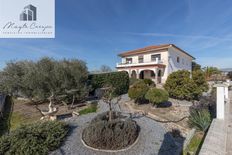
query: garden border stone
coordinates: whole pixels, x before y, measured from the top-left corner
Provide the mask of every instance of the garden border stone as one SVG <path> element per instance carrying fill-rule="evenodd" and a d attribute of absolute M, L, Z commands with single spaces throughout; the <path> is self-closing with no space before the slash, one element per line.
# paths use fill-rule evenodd
<path fill-rule="evenodd" d="M 82 135 L 81 136 L 81 141 L 85 147 L 86 147 L 95 151 L 109 152 L 110 153 L 121 152 L 126 151 L 130 149 L 135 145 L 136 145 L 139 140 L 140 136 L 140 132 L 137 138 L 134 143 L 123 149 L 116 150 L 112 150 L 100 149 L 95 148 L 88 145 L 84 142 Z"/>

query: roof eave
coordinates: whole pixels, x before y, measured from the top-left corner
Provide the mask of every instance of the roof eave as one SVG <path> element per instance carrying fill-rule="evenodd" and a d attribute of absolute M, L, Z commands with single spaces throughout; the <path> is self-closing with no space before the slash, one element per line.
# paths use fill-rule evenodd
<path fill-rule="evenodd" d="M 170 47 L 173 47 L 181 51 L 192 58 L 194 60 L 195 60 L 197 59 L 185 51 L 173 44 L 170 44 Z"/>

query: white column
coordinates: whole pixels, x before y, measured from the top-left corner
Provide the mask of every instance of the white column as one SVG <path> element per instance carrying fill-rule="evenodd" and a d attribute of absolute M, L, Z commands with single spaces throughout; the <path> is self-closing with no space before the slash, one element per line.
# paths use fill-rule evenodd
<path fill-rule="evenodd" d="M 225 89 L 226 85 L 222 84 L 215 84 L 217 85 L 213 86 L 217 88 L 217 95 L 216 99 L 217 97 L 216 110 L 216 115 L 217 119 L 224 119 L 225 107 Z"/>
<path fill-rule="evenodd" d="M 131 78 L 132 71 L 130 69 L 128 70 L 129 78 Z"/>
<path fill-rule="evenodd" d="M 158 84 L 158 69 L 157 68 L 154 70 L 155 74 L 155 84 Z"/>
<path fill-rule="evenodd" d="M 228 94 L 228 87 L 225 87 L 225 99 L 228 100 L 229 99 Z"/>
<path fill-rule="evenodd" d="M 137 69 L 136 72 L 136 78 L 139 79 L 140 70 Z"/>

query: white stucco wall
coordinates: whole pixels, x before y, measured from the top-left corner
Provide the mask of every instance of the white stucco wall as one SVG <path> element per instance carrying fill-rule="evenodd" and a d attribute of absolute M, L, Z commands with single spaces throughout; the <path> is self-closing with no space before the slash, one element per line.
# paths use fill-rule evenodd
<path fill-rule="evenodd" d="M 170 62 L 172 66 L 172 68 L 169 63 L 168 74 L 169 74 L 175 71 L 180 70 L 187 70 L 191 72 L 192 68 L 192 62 L 193 58 L 186 54 L 182 52 L 175 48 L 171 47 L 170 49 L 169 47 L 169 52 L 168 52 L 169 54 Z M 177 57 L 179 57 L 180 61 L 179 64 L 177 61 Z"/>
<path fill-rule="evenodd" d="M 126 62 L 126 58 L 132 58 L 132 63 L 138 63 L 138 57 L 141 55 L 143 55 L 144 59 L 144 63 L 149 62 L 151 62 L 151 55 L 156 54 L 161 54 L 161 58 L 162 64 L 164 64 L 166 66 L 164 72 L 163 70 L 162 83 L 166 83 L 165 82 L 167 78 L 171 73 L 176 71 L 179 70 L 187 70 L 191 72 L 192 68 L 192 62 L 193 58 L 179 50 L 173 47 L 171 47 L 167 50 L 157 51 L 150 51 L 146 53 L 138 55 L 136 55 L 125 57 L 122 58 L 122 63 L 124 63 Z M 177 57 L 179 57 L 180 61 L 178 64 L 177 60 Z M 150 68 L 149 66 L 150 70 L 156 69 L 154 68 Z M 118 70 L 120 70 L 119 68 Z"/>
<path fill-rule="evenodd" d="M 145 62 L 151 62 L 151 55 L 156 54 L 161 54 L 161 59 L 164 63 L 165 64 L 167 63 L 168 59 L 167 54 L 168 56 L 168 51 L 156 52 L 158 51 L 152 51 L 142 54 L 136 55 L 124 57 L 122 59 L 122 63 L 125 63 L 126 62 L 126 58 L 132 58 L 132 63 L 138 63 L 138 57 L 141 55 L 143 55 L 144 61 Z"/>

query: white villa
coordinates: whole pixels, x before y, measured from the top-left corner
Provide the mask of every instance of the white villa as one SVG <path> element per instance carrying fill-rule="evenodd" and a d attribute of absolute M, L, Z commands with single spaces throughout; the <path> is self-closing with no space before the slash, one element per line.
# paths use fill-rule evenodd
<path fill-rule="evenodd" d="M 165 45 L 150 46 L 125 52 L 124 52 L 118 55 L 121 57 L 121 63 L 117 63 L 116 67 L 118 71 L 127 71 L 130 77 L 138 78 L 139 79 L 143 79 L 147 78 L 151 79 L 156 83 L 165 83 L 166 80 L 169 74 L 175 71 L 180 70 L 187 70 L 191 72 L 192 68 L 192 61 L 196 59 L 195 58 L 183 50 L 173 44 L 163 44 Z"/>

